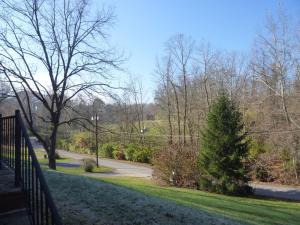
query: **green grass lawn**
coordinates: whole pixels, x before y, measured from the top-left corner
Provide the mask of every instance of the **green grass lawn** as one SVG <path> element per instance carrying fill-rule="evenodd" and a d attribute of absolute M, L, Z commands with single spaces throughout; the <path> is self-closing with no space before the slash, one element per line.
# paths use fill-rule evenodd
<path fill-rule="evenodd" d="M 137 178 L 102 178 L 99 180 L 121 186 L 149 195 L 172 201 L 189 207 L 226 216 L 235 219 L 252 224 L 300 224 L 300 203 L 289 202 L 271 199 L 262 199 L 251 197 L 239 197 L 219 195 L 196 190 L 170 187 L 162 187 L 152 182 Z"/>
<path fill-rule="evenodd" d="M 157 197 L 163 201 L 171 202 L 173 205 L 187 207 L 200 212 L 201 213 L 208 213 L 208 215 L 214 214 L 216 218 L 223 217 L 234 220 L 238 220 L 243 224 L 287 224 L 291 225 L 296 224 L 300 224 L 300 203 L 290 202 L 271 199 L 267 199 L 250 197 L 241 197 L 227 196 L 209 193 L 201 191 L 181 188 L 167 187 L 160 186 L 151 181 L 140 178 L 118 177 L 102 178 L 85 178 L 90 180 L 92 185 L 103 185 L 104 182 L 113 186 L 109 187 L 122 188 L 127 190 L 131 190 L 131 193 L 135 193 L 139 196 Z M 86 175 L 81 167 L 75 167 L 57 166 L 57 171 L 78 176 L 72 176 L 73 181 L 74 180 L 82 178 L 81 175 Z M 101 167 L 94 172 L 102 172 L 109 171 L 110 168 Z M 72 163 L 72 160 L 68 159 L 60 159 L 56 162 L 64 162 L 65 164 Z M 92 191 L 88 191 L 92 198 L 97 198 Z M 61 183 L 68 182 L 64 178 Z M 81 189 L 83 190 L 87 190 L 87 186 Z M 124 207 L 128 207 L 125 202 Z M 219 224 L 218 222 L 211 224 Z"/>
<path fill-rule="evenodd" d="M 201 210 L 190 208 L 177 203 L 152 196 L 146 195 L 138 191 L 105 182 L 84 176 L 75 175 L 58 172 L 52 170 L 44 172 L 52 195 L 65 225 L 157 225 L 194 225 L 198 224 L 221 225 L 235 225 L 244 224 L 228 218 Z"/>

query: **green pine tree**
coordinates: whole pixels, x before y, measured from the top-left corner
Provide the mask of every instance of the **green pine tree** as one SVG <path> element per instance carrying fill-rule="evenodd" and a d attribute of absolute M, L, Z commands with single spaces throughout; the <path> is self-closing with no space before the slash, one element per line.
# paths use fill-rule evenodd
<path fill-rule="evenodd" d="M 244 164 L 244 160 L 248 152 L 248 145 L 245 139 L 247 134 L 242 134 L 243 126 L 241 114 L 235 106 L 234 104 L 225 93 L 221 93 L 216 101 L 212 106 L 210 113 L 208 115 L 206 129 L 202 132 L 201 147 L 202 145 L 199 156 L 199 167 L 201 175 L 199 183 L 200 190 L 201 189 L 219 193 L 234 194 L 247 194 L 251 192 L 251 188 L 247 184 L 248 180 L 247 176 L 247 172 Z"/>

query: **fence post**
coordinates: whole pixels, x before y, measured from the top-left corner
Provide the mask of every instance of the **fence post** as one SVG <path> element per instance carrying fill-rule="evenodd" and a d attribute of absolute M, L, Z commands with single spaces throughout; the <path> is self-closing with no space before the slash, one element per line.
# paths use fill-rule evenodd
<path fill-rule="evenodd" d="M 2 169 L 2 141 L 3 137 L 2 132 L 2 114 L 0 114 L 0 169 Z"/>
<path fill-rule="evenodd" d="M 19 121 L 20 116 L 20 112 L 21 111 L 17 110 L 15 112 L 15 186 L 18 187 L 20 186 L 21 172 L 21 131 Z"/>

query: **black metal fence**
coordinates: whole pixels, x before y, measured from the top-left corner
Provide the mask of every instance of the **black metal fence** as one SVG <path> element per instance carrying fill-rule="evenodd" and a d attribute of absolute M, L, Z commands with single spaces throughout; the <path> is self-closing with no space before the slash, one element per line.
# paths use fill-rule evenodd
<path fill-rule="evenodd" d="M 27 209 L 32 225 L 62 225 L 62 222 L 52 198 L 44 177 L 35 153 L 28 135 L 27 130 L 23 122 L 19 111 L 17 110 L 14 116 L 0 117 L 0 167 L 2 162 L 15 171 L 15 186 L 21 187 L 26 197 Z"/>

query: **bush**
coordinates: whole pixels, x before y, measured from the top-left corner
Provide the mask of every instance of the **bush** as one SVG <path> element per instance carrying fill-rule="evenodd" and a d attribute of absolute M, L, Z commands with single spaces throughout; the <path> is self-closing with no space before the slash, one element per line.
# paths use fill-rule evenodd
<path fill-rule="evenodd" d="M 84 169 L 85 172 L 93 172 L 94 168 L 96 165 L 96 164 L 95 160 L 94 160 L 90 158 L 86 158 L 82 159 L 82 165 Z"/>
<path fill-rule="evenodd" d="M 116 148 L 113 144 L 109 143 L 105 143 L 107 144 L 103 144 L 101 147 L 100 152 L 100 156 L 102 157 L 109 158 L 113 158 L 114 154 L 113 153 L 116 149 Z"/>
<path fill-rule="evenodd" d="M 133 153 L 132 161 L 144 163 L 150 163 L 152 157 L 152 153 L 151 148 L 144 146 L 139 146 L 141 147 L 137 147 Z"/>
<path fill-rule="evenodd" d="M 94 138 L 92 138 L 90 133 L 88 132 L 79 132 L 74 134 L 71 140 L 71 142 L 69 146 L 70 151 L 72 151 L 80 153 L 88 153 L 89 155 L 92 146 L 94 146 Z"/>
<path fill-rule="evenodd" d="M 71 143 L 70 139 L 63 139 L 59 138 L 57 141 L 57 148 L 59 149 L 68 150 L 69 152 Z"/>
<path fill-rule="evenodd" d="M 62 159 L 62 158 L 57 151 L 56 153 L 55 151 L 55 159 Z"/>
<path fill-rule="evenodd" d="M 127 160 L 137 162 L 146 163 L 150 163 L 152 159 L 153 153 L 154 152 L 151 147 L 134 144 L 130 144 L 124 149 L 125 155 Z"/>
<path fill-rule="evenodd" d="M 185 146 L 178 144 L 174 144 L 169 146 L 163 147 L 161 150 L 154 153 L 153 161 L 154 167 L 154 172 L 153 174 L 154 178 L 161 182 L 179 187 L 198 188 L 199 173 L 197 165 L 198 154 L 198 150 L 193 146 Z"/>
<path fill-rule="evenodd" d="M 136 146 L 133 144 L 129 144 L 125 149 L 125 155 L 127 160 L 132 161 L 133 161 L 134 153 L 137 147 L 138 146 Z"/>
<path fill-rule="evenodd" d="M 123 151 L 119 149 L 120 150 L 115 150 L 113 153 L 114 158 L 118 160 L 125 160 L 126 158 L 126 157 Z"/>

